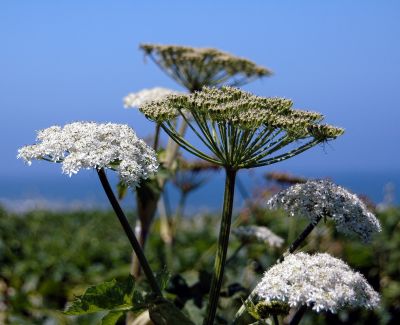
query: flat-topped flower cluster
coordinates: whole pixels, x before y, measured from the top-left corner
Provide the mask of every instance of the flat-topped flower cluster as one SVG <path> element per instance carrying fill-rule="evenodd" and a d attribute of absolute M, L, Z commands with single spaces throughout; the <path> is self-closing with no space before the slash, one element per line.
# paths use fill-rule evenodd
<path fill-rule="evenodd" d="M 115 170 L 120 174 L 121 178 L 127 185 L 135 187 L 141 180 L 146 178 L 157 170 L 158 164 L 154 150 L 147 146 L 144 141 L 138 138 L 135 133 L 130 127 L 126 125 L 110 123 L 100 124 L 92 122 L 76 122 L 63 126 L 65 127 L 55 126 L 47 128 L 38 132 L 36 144 L 23 147 L 18 150 L 18 158 L 22 158 L 30 164 L 32 160 L 39 159 L 62 163 L 62 172 L 69 175 L 75 174 L 81 169 L 96 168 L 94 169 L 107 168 Z"/>
<path fill-rule="evenodd" d="M 169 67 L 182 65 L 184 66 L 190 64 L 195 65 L 204 66 L 206 70 L 213 70 L 216 66 L 220 69 L 224 69 L 229 75 L 233 75 L 237 73 L 242 73 L 248 76 L 254 75 L 261 76 L 270 75 L 273 73 L 268 69 L 258 65 L 251 61 L 245 58 L 230 54 L 230 53 L 213 48 L 198 48 L 186 46 L 151 44 L 141 44 L 140 47 L 146 55 L 151 55 L 151 54 L 160 56 L 164 65 Z"/>
<path fill-rule="evenodd" d="M 272 302 L 276 301 L 286 303 L 291 307 L 297 307 L 305 305 L 310 307 L 317 312 L 324 311 L 330 311 L 334 313 L 345 307 L 359 307 L 371 309 L 377 307 L 380 301 L 379 294 L 373 290 L 364 277 L 359 273 L 354 271 L 344 262 L 325 253 L 312 255 L 301 253 L 288 255 L 282 263 L 277 264 L 266 271 L 261 281 L 255 289 L 255 293 L 259 301 Z"/>
<path fill-rule="evenodd" d="M 347 234 L 355 234 L 361 238 L 364 242 L 368 242 L 373 234 L 381 231 L 381 226 L 374 214 L 369 211 L 366 206 L 358 197 L 342 187 L 335 184 L 327 180 L 318 180 L 316 181 L 309 181 L 303 184 L 296 184 L 280 192 L 271 198 L 266 204 L 271 208 L 281 208 L 285 210 L 292 216 L 296 216 L 308 218 L 311 222 L 315 222 L 322 217 L 333 220 L 338 231 Z"/>
<path fill-rule="evenodd" d="M 309 136 L 322 137 L 327 139 L 337 137 L 343 133 L 343 129 L 327 125 L 318 124 L 322 121 L 323 117 L 320 113 L 292 109 L 293 104 L 291 100 L 280 98 L 267 98 L 254 95 L 250 93 L 234 87 L 225 86 L 221 88 L 211 88 L 205 87 L 202 91 L 187 95 L 175 95 L 167 96 L 164 100 L 151 102 L 143 105 L 140 109 L 146 116 L 155 121 L 160 122 L 173 119 L 183 112 L 189 112 L 199 118 L 205 118 L 211 121 L 218 122 L 228 122 L 241 128 L 246 129 L 254 129 L 264 126 L 270 128 L 272 132 L 275 129 L 280 129 L 297 138 L 301 138 Z"/>
<path fill-rule="evenodd" d="M 249 60 L 214 48 L 197 48 L 184 46 L 151 44 L 141 44 L 140 48 L 144 51 L 145 55 L 151 58 L 168 74 L 174 79 L 191 90 L 199 90 L 204 86 L 218 86 L 226 83 L 237 86 L 247 83 L 249 80 L 272 75 L 272 72 L 267 68 L 260 66 Z"/>

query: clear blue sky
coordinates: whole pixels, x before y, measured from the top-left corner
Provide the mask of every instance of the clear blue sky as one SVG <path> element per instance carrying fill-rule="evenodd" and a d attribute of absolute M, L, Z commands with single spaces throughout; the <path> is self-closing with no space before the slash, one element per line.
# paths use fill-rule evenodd
<path fill-rule="evenodd" d="M 29 168 L 15 159 L 17 147 L 34 142 L 35 130 L 58 124 L 81 120 L 108 121 L 128 123 L 141 135 L 145 136 L 153 130 L 152 124 L 135 111 L 122 109 L 122 97 L 129 92 L 155 86 L 177 88 L 176 84 L 150 62 L 145 64 L 137 46 L 140 42 L 215 47 L 253 60 L 272 69 L 276 73 L 273 77 L 251 83 L 245 88 L 263 96 L 281 96 L 293 99 L 296 107 L 318 111 L 326 115 L 326 122 L 346 128 L 346 135 L 324 147 L 315 148 L 281 165 L 286 170 L 301 168 L 326 173 L 333 171 L 400 171 L 400 111 L 399 107 L 400 45 L 400 1 L 162 1 L 29 1 L 1 0 L 0 5 L 0 69 L 1 145 L 0 176 L 28 177 L 33 174 L 45 176 L 59 174 L 59 167 L 42 164 Z"/>

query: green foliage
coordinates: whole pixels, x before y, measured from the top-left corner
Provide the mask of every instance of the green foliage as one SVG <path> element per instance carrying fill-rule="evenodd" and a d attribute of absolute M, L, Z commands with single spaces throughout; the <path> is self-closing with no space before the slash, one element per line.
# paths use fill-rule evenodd
<path fill-rule="evenodd" d="M 75 297 L 75 298 L 71 306 L 69 306 L 65 312 L 68 315 L 79 315 L 103 311 L 111 311 L 115 310 L 120 311 L 130 309 L 133 305 L 133 301 L 135 289 L 135 282 L 133 277 L 130 276 L 125 279 L 117 281 L 116 279 L 99 284 L 88 288 L 83 295 Z"/>
<path fill-rule="evenodd" d="M 129 272 L 131 249 L 113 213 L 96 211 L 61 213 L 39 211 L 18 215 L 11 214 L 0 209 L 0 305 L 8 306 L 5 311 L 0 311 L 0 323 L 22 325 L 44 324 L 50 320 L 55 324 L 65 325 L 76 324 L 83 325 L 124 323 L 124 308 L 108 312 L 107 305 L 98 303 L 96 308 L 104 308 L 104 312 L 78 316 L 67 316 L 56 310 L 64 310 L 67 302 L 77 295 L 84 296 L 86 288 L 97 283 L 122 283 Z M 337 257 L 345 259 L 352 267 L 363 273 L 371 284 L 382 296 L 382 309 L 374 311 L 348 310 L 335 315 L 327 313 L 323 315 L 307 312 L 303 324 L 398 324 L 400 317 L 400 209 L 390 209 L 376 214 L 382 224 L 382 230 L 369 247 L 339 234 L 328 224 L 321 224 L 311 234 L 301 249 L 308 252 L 325 251 Z M 219 219 L 211 215 L 201 215 L 183 220 L 179 227 L 173 249 L 174 255 L 174 265 L 170 269 L 172 276 L 167 287 L 166 297 L 181 305 L 197 324 L 204 315 L 204 306 L 209 279 L 207 275 L 212 268 L 217 226 Z M 218 323 L 230 320 L 266 269 L 275 262 L 281 251 L 253 243 L 242 249 L 233 262 L 227 266 L 218 313 Z M 253 209 L 251 223 L 266 226 L 285 239 L 298 235 L 305 226 L 304 222 L 279 214 L 266 213 L 261 207 Z M 163 270 L 165 263 L 165 247 L 158 233 L 160 223 L 156 222 L 152 229 L 153 233 L 146 248 L 146 254 L 155 270 Z M 159 306 L 146 295 L 147 285 L 139 281 L 134 286 L 132 300 L 140 307 L 143 303 L 152 308 L 152 317 L 163 320 L 170 315 L 164 315 L 164 310 L 172 310 L 169 304 Z M 164 269 L 157 277 L 162 286 L 166 285 L 169 277 Z M 125 294 L 114 300 L 117 306 L 123 306 L 130 296 Z M 240 243 L 232 236 L 228 257 Z M 228 294 L 236 283 L 247 289 Z M 130 285 L 125 284 L 121 290 L 129 292 Z M 171 315 L 175 319 L 172 323 L 178 324 L 179 315 Z M 241 216 L 242 224 L 249 219 Z M 99 285 L 107 292 L 106 287 Z"/>
<path fill-rule="evenodd" d="M 83 212 L 59 213 L 40 211 L 31 212 L 21 215 L 10 214 L 0 209 L 0 302 L 4 302 L 8 306 L 6 316 L 9 322 L 15 319 L 15 324 L 43 324 L 48 319 L 57 319 L 57 324 L 94 324 L 88 320 L 98 318 L 90 316 L 70 319 L 56 310 L 63 310 L 67 301 L 77 294 L 81 294 L 84 288 L 91 284 L 100 282 L 129 274 L 129 266 L 131 255 L 129 243 L 123 234 L 120 226 L 114 215 L 110 212 L 92 211 Z"/>

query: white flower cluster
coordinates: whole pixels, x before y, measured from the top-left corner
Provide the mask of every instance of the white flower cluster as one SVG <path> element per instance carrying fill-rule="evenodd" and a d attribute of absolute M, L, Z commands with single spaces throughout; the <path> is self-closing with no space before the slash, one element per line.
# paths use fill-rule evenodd
<path fill-rule="evenodd" d="M 62 163 L 62 172 L 69 175 L 76 174 L 80 169 L 101 168 L 110 168 L 117 171 L 122 179 L 127 185 L 135 187 L 141 180 L 146 178 L 157 170 L 158 164 L 154 150 L 147 146 L 144 141 L 138 138 L 135 133 L 129 126 L 120 124 L 109 123 L 103 124 L 99 124 L 92 122 L 74 122 L 63 127 L 57 126 L 53 126 L 38 132 L 36 144 L 19 148 L 17 158 L 23 158 L 30 166 L 32 159 L 42 159 L 54 162 L 58 162 Z"/>
<path fill-rule="evenodd" d="M 268 302 L 279 301 L 286 303 L 292 307 L 298 307 L 302 305 L 307 305 L 317 312 L 324 311 L 330 311 L 334 313 L 340 309 L 346 307 L 359 307 L 371 309 L 377 307 L 380 301 L 379 294 L 372 288 L 361 274 L 352 270 L 346 263 L 339 259 L 333 257 L 328 254 L 319 254 L 311 255 L 303 253 L 291 254 L 281 263 L 274 266 L 266 271 L 261 281 L 255 289 L 256 299 Z"/>
<path fill-rule="evenodd" d="M 144 104 L 164 99 L 167 96 L 173 94 L 179 94 L 179 92 L 170 89 L 159 87 L 148 89 L 144 89 L 138 92 L 128 94 L 123 100 L 125 108 L 136 108 L 140 107 Z"/>
<path fill-rule="evenodd" d="M 240 241 L 245 242 L 254 242 L 265 243 L 272 247 L 281 247 L 284 241 L 282 238 L 274 233 L 269 229 L 267 227 L 251 225 L 252 226 L 241 226 L 237 228 L 232 230 L 232 232 Z"/>
<path fill-rule="evenodd" d="M 364 242 L 368 242 L 373 234 L 381 231 L 381 226 L 374 214 L 369 211 L 366 206 L 356 195 L 351 193 L 345 189 L 326 180 L 320 180 L 316 181 L 309 181 L 303 184 L 297 184 L 286 189 L 273 196 L 267 203 L 270 208 L 281 208 L 287 211 L 291 216 L 300 216 L 308 218 L 311 222 L 315 222 L 319 217 L 329 218 L 334 221 L 338 231 L 347 234 L 355 234 L 361 238 Z"/>

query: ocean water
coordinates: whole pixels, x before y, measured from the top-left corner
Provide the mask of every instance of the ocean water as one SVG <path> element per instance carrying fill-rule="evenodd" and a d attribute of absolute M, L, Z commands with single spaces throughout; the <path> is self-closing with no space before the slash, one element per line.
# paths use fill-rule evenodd
<path fill-rule="evenodd" d="M 58 173 L 50 176 L 32 176 L 28 177 L 4 176 L 0 177 L 0 204 L 7 209 L 17 212 L 22 212 L 38 208 L 44 209 L 61 210 L 88 209 L 108 209 L 110 206 L 94 171 L 86 171 L 70 177 Z M 347 188 L 357 194 L 365 195 L 376 204 L 389 203 L 397 205 L 400 203 L 400 197 L 398 192 L 400 188 L 400 172 L 389 172 L 385 171 L 373 172 L 328 172 L 305 171 L 295 174 L 313 178 L 323 178 L 328 177 L 338 184 Z M 223 195 L 224 175 L 223 171 L 207 175 L 207 181 L 202 187 L 192 193 L 188 198 L 186 209 L 187 214 L 193 214 L 206 211 L 213 212 L 220 210 Z M 269 185 L 260 171 L 239 171 L 238 178 L 248 197 L 253 196 L 256 191 L 264 189 Z M 179 197 L 179 193 L 171 183 L 167 188 L 167 208 L 171 211 L 175 210 Z M 135 209 L 135 199 L 133 193 L 129 193 L 122 203 L 124 209 Z M 237 188 L 235 195 L 235 209 L 239 208 L 245 203 L 243 193 Z M 118 181 L 114 174 L 110 172 L 110 182 L 114 187 Z"/>

